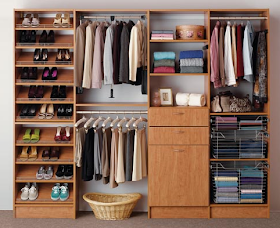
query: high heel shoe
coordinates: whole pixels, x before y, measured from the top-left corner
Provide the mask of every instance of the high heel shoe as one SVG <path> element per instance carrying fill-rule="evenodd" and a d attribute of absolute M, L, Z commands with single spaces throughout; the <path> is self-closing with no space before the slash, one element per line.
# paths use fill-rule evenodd
<path fill-rule="evenodd" d="M 25 30 L 24 30 L 20 32 L 20 43 L 26 43 L 27 42 L 26 39 L 26 35 L 27 31 Z"/>
<path fill-rule="evenodd" d="M 32 30 L 30 34 L 30 43 L 36 43 L 36 31 L 34 30 Z"/>
<path fill-rule="evenodd" d="M 50 30 L 48 35 L 47 38 L 47 43 L 54 43 L 55 42 L 54 31 L 52 30 Z"/>
<path fill-rule="evenodd" d="M 65 114 L 66 105 L 60 105 L 57 110 L 57 115 L 58 117 L 62 117 L 66 115 Z"/>
<path fill-rule="evenodd" d="M 62 140 L 61 129 L 63 129 L 59 126 L 60 127 L 57 127 L 56 135 L 54 136 L 54 140 L 57 141 L 61 141 Z"/>
<path fill-rule="evenodd" d="M 35 96 L 35 97 L 41 99 L 39 98 L 43 98 L 44 94 L 44 86 L 38 86 L 37 89 Z"/>
<path fill-rule="evenodd" d="M 35 98 L 36 90 L 37 90 L 36 86 L 33 85 L 29 87 L 28 98 Z"/>
<path fill-rule="evenodd" d="M 42 74 L 42 80 L 50 80 L 50 71 L 49 67 L 45 67 Z"/>
<path fill-rule="evenodd" d="M 70 117 L 73 115 L 73 105 L 69 104 L 71 105 L 66 105 L 65 114 L 65 116 Z"/>
<path fill-rule="evenodd" d="M 59 93 L 58 92 L 58 97 L 61 99 L 65 99 L 66 97 L 66 86 L 60 86 Z"/>
<path fill-rule="evenodd" d="M 64 61 L 71 61 L 71 57 L 70 53 L 68 49 L 65 50 Z"/>
<path fill-rule="evenodd" d="M 29 78 L 28 75 L 28 67 L 24 67 L 23 69 L 22 67 L 21 74 L 21 79 L 26 80 Z"/>
<path fill-rule="evenodd" d="M 36 80 L 37 78 L 37 67 L 31 67 L 33 68 L 29 68 L 28 73 L 28 79 L 31 80 Z"/>
<path fill-rule="evenodd" d="M 53 67 L 51 70 L 50 76 L 50 80 L 57 80 L 58 75 L 58 71 L 57 67 Z"/>
<path fill-rule="evenodd" d="M 53 86 L 51 94 L 51 98 L 50 96 L 51 100 L 56 99 L 58 98 L 58 94 L 59 94 L 58 90 L 58 86 Z"/>
<path fill-rule="evenodd" d="M 43 104 L 40 109 L 38 116 L 39 119 L 45 119 L 46 117 L 47 104 Z"/>
<path fill-rule="evenodd" d="M 65 128 L 65 132 L 62 137 L 62 141 L 70 141 L 70 127 L 68 126 L 66 127 Z"/>
<path fill-rule="evenodd" d="M 35 49 L 34 54 L 34 62 L 41 61 L 41 58 L 40 49 Z"/>
<path fill-rule="evenodd" d="M 63 59 L 62 58 L 62 49 L 58 49 L 58 52 L 56 58 L 56 63 L 60 63 Z"/>
<path fill-rule="evenodd" d="M 52 119 L 54 115 L 54 108 L 53 104 L 49 104 L 47 108 L 46 117 L 46 119 Z"/>
<path fill-rule="evenodd" d="M 46 30 L 44 30 L 41 35 L 39 39 L 39 43 L 46 43 L 47 41 L 47 34 Z"/>
<path fill-rule="evenodd" d="M 42 61 L 48 61 L 48 50 L 46 49 L 42 49 L 42 53 L 41 58 Z"/>

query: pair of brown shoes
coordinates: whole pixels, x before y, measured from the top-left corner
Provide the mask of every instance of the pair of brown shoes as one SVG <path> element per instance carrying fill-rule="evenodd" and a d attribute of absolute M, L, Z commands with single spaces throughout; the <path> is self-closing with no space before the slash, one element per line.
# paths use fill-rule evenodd
<path fill-rule="evenodd" d="M 53 148 L 47 147 L 49 148 L 44 149 L 42 155 L 42 160 L 45 161 L 57 161 L 59 158 L 60 152 L 59 147 L 51 147 Z"/>

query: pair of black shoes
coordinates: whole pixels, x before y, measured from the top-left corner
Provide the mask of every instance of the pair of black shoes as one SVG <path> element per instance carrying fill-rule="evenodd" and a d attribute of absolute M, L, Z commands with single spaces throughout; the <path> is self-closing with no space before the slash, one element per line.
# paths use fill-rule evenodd
<path fill-rule="evenodd" d="M 22 30 L 24 31 L 20 31 L 20 43 L 36 43 L 36 32 L 35 30 L 29 31 L 31 30 Z"/>
<path fill-rule="evenodd" d="M 55 41 L 54 35 L 54 31 L 52 30 L 49 31 L 49 34 L 47 34 L 46 30 L 44 30 L 41 35 L 39 39 L 39 43 L 54 43 Z"/>
<path fill-rule="evenodd" d="M 48 50 L 46 49 L 39 50 L 41 49 L 35 49 L 34 54 L 34 62 L 41 61 L 48 61 Z"/>
<path fill-rule="evenodd" d="M 60 117 L 72 117 L 73 113 L 73 105 L 69 104 L 62 104 L 64 105 L 59 105 L 57 111 L 57 116 Z"/>
<path fill-rule="evenodd" d="M 21 74 L 21 79 L 24 80 L 36 80 L 37 78 L 37 67 L 24 67 L 23 69 L 22 67 Z"/>
<path fill-rule="evenodd" d="M 73 176 L 73 166 L 71 165 L 59 165 L 57 170 L 55 174 L 57 180 L 58 179 L 71 179 Z"/>
<path fill-rule="evenodd" d="M 36 116 L 36 114 L 38 107 L 37 105 L 24 105 L 22 109 L 21 108 L 20 117 L 23 118 L 28 117 L 32 117 Z"/>
<path fill-rule="evenodd" d="M 62 100 L 66 98 L 66 86 L 53 86 L 51 94 L 51 99 L 60 99 Z"/>

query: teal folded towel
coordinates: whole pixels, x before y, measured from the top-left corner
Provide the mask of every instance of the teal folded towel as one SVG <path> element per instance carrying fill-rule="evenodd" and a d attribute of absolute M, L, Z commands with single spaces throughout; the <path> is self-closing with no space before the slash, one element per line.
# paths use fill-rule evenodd
<path fill-rule="evenodd" d="M 229 182 L 219 181 L 215 181 L 216 186 L 219 187 L 237 187 L 238 185 L 238 183 L 236 182 Z"/>
<path fill-rule="evenodd" d="M 175 56 L 176 57 L 174 52 L 154 52 L 154 60 L 170 59 L 171 59 L 175 60 Z"/>
<path fill-rule="evenodd" d="M 263 171 L 261 170 L 256 170 L 252 169 L 250 170 L 243 170 L 239 171 L 241 172 L 241 177 L 259 177 L 263 178 L 264 176 Z"/>

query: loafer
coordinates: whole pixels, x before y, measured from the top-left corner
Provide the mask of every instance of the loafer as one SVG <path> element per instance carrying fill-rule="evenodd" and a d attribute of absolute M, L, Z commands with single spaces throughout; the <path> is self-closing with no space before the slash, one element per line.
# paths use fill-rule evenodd
<path fill-rule="evenodd" d="M 32 117 L 36 116 L 37 109 L 37 105 L 33 105 L 29 106 L 29 107 L 28 111 L 27 116 Z"/>
<path fill-rule="evenodd" d="M 29 110 L 31 105 L 24 105 L 22 109 L 21 108 L 20 116 L 23 117 L 24 117 L 28 116 L 28 110 Z"/>

